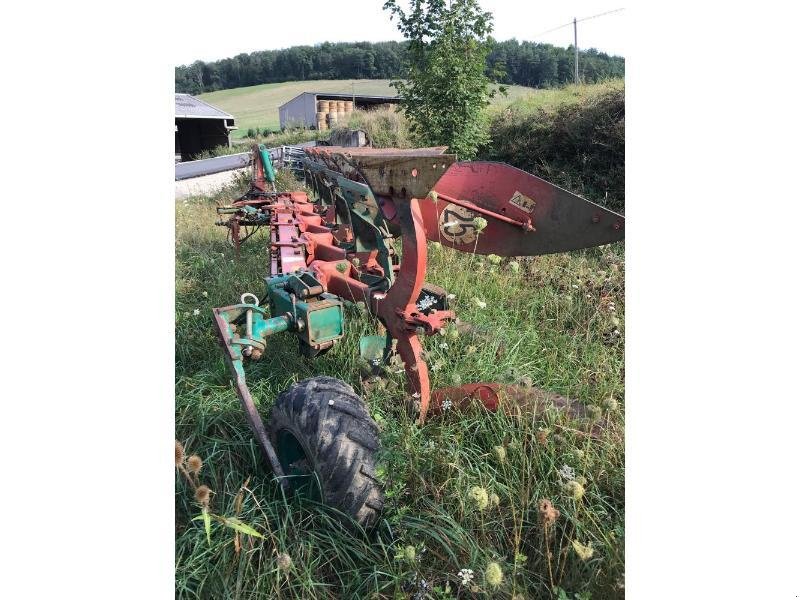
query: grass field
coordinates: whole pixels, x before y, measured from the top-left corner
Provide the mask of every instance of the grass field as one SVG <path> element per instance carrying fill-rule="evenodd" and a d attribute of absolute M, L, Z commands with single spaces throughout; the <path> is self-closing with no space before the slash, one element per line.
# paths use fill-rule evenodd
<path fill-rule="evenodd" d="M 234 139 L 244 137 L 249 128 L 269 128 L 275 130 L 279 128 L 278 107 L 304 91 L 316 91 L 332 93 L 352 93 L 370 95 L 397 95 L 396 90 L 389 85 L 389 80 L 313 80 L 267 84 L 217 91 L 199 95 L 200 98 L 234 115 L 238 129 L 233 134 Z M 542 91 L 520 86 L 508 86 L 508 96 L 504 101 L 539 93 Z"/>
<path fill-rule="evenodd" d="M 176 479 L 176 598 L 571 598 L 615 598 L 624 596 L 624 246 L 620 244 L 565 254 L 498 262 L 430 245 L 428 280 L 455 294 L 454 308 L 461 319 L 474 325 L 473 333 L 425 339 L 434 387 L 474 381 L 523 382 L 585 400 L 606 430 L 599 440 L 584 437 L 559 416 L 515 418 L 499 414 L 447 414 L 418 428 L 406 413 L 401 375 L 393 374 L 379 386 L 365 387 L 360 383 L 357 345 L 360 335 L 375 333 L 375 325 L 353 306 L 346 309 L 348 336 L 329 353 L 313 361 L 301 358 L 289 333 L 271 337 L 263 360 L 248 368 L 249 386 L 266 417 L 277 394 L 293 382 L 321 373 L 348 381 L 362 394 L 382 429 L 382 469 L 386 474 L 386 509 L 373 535 L 349 535 L 324 507 L 299 498 L 283 498 L 260 454 L 232 388 L 212 330 L 211 307 L 235 303 L 243 292 L 263 293 L 266 263 L 263 236 L 249 240 L 237 261 L 221 228 L 214 227 L 216 201 L 240 193 L 235 188 L 213 196 L 176 202 L 176 438 L 205 461 L 199 479 L 212 489 L 211 512 L 254 529 L 262 538 L 237 533 L 217 519 L 211 522 L 210 543 L 199 519 L 200 509 L 182 475 Z M 561 514 L 545 528 L 538 506 L 548 499 Z M 282 172 L 281 188 L 301 187 Z M 462 568 L 474 571 L 472 581 L 458 574 Z M 487 507 L 474 499 L 485 493 L 490 500 Z"/>

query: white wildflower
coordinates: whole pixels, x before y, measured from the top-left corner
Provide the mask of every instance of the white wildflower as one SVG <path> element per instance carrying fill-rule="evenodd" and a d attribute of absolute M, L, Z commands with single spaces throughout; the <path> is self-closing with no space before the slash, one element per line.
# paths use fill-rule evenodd
<path fill-rule="evenodd" d="M 448 349 L 448 344 L 445 342 L 443 342 L 438 346 L 442 349 Z"/>
<path fill-rule="evenodd" d="M 463 585 L 467 585 L 473 580 L 474 576 L 474 571 L 471 569 L 466 569 L 462 568 L 458 573 L 458 576 L 461 580 Z"/>
<path fill-rule="evenodd" d="M 204 298 L 208 298 L 208 292 L 203 290 L 202 295 Z M 213 262 L 213 259 L 212 260 Z"/>
<path fill-rule="evenodd" d="M 565 464 L 558 470 L 559 476 L 566 481 L 571 481 L 575 479 L 575 469 Z"/>
<path fill-rule="evenodd" d="M 436 304 L 436 299 L 432 296 L 429 295 L 425 296 L 417 302 L 417 307 L 420 312 L 422 312 L 428 309 L 432 306 Z"/>
<path fill-rule="evenodd" d="M 487 305 L 487 303 L 477 298 L 473 298 L 473 301 L 477 307 L 481 309 L 485 309 Z"/>
<path fill-rule="evenodd" d="M 447 294 L 447 298 L 448 300 L 452 300 L 456 298 L 455 294 L 449 293 L 451 294 Z"/>
<path fill-rule="evenodd" d="M 194 309 L 192 314 L 195 316 L 198 316 L 200 314 L 200 310 L 196 308 L 197 309 Z"/>
<path fill-rule="evenodd" d="M 445 411 L 450 410 L 452 407 L 452 401 L 448 399 L 447 399 L 442 402 L 442 409 Z"/>

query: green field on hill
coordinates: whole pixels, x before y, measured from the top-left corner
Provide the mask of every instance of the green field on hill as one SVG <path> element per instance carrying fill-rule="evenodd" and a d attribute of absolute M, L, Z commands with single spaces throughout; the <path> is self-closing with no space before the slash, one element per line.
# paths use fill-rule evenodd
<path fill-rule="evenodd" d="M 390 80 L 354 80 L 320 80 L 273 83 L 217 91 L 199 95 L 200 98 L 233 115 L 238 129 L 232 133 L 234 138 L 243 138 L 249 128 L 268 128 L 276 130 L 279 126 L 278 107 L 303 92 L 310 91 L 333 93 L 352 93 L 370 95 L 396 95 L 396 90 L 389 85 Z M 507 86 L 508 96 L 504 98 L 498 98 L 499 101 L 520 98 L 545 91 L 519 86 Z"/>

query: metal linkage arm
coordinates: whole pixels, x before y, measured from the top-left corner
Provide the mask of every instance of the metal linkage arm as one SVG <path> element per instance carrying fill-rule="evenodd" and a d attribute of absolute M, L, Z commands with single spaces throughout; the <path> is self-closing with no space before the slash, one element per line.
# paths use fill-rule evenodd
<path fill-rule="evenodd" d="M 244 303 L 226 307 L 213 309 L 214 319 L 218 338 L 223 349 L 225 361 L 230 373 L 238 397 L 242 405 L 249 423 L 274 473 L 287 493 L 290 488 L 273 446 L 270 441 L 263 421 L 253 400 L 246 382 L 243 362 L 244 356 L 257 354 L 259 358 L 264 349 L 266 337 L 274 333 L 288 329 L 289 323 L 286 317 L 266 318 L 265 311 L 259 307 L 257 299 L 253 305 Z M 245 336 L 237 335 L 241 318 L 245 319 Z"/>

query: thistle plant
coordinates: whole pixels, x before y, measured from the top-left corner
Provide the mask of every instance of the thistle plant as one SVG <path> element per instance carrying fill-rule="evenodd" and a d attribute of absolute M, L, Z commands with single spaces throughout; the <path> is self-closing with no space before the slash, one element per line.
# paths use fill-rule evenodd
<path fill-rule="evenodd" d="M 552 503 L 549 499 L 543 498 L 539 503 L 538 509 L 539 515 L 539 521 L 543 531 L 543 543 L 545 547 L 545 555 L 547 559 L 547 565 L 551 588 L 556 586 L 553 575 L 552 561 L 553 555 L 551 547 L 551 530 L 560 516 L 560 511 L 554 507 Z"/>
<path fill-rule="evenodd" d="M 200 505 L 201 514 L 192 520 L 203 520 L 203 522 L 208 542 L 211 546 L 211 524 L 212 518 L 235 531 L 235 546 L 238 553 L 239 545 L 238 533 L 243 533 L 254 537 L 263 538 L 262 534 L 249 525 L 244 523 L 236 517 L 226 517 L 218 515 L 212 513 L 210 508 L 213 491 L 209 486 L 200 483 L 199 476 L 204 464 L 203 459 L 198 455 L 194 454 L 187 458 L 183 444 L 175 440 L 175 462 L 176 468 L 184 477 L 193 491 L 195 501 Z M 237 514 L 241 507 L 241 501 L 237 496 Z"/>

